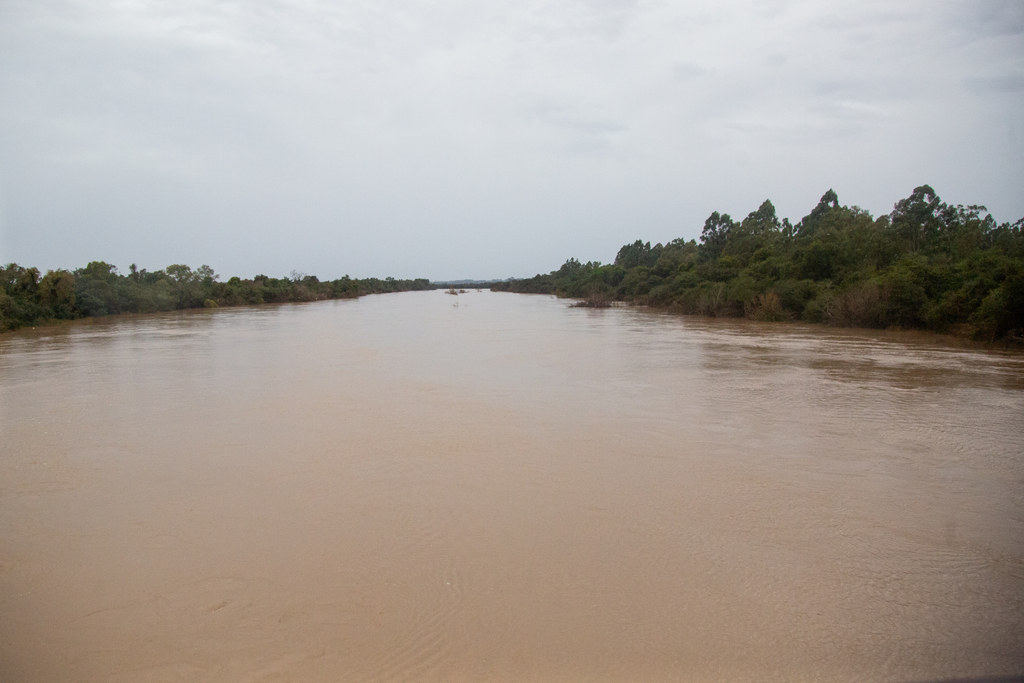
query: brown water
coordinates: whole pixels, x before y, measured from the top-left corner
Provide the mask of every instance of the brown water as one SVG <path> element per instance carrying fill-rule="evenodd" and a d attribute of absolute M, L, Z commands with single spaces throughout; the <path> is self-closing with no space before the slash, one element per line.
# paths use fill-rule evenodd
<path fill-rule="evenodd" d="M 634 309 L 568 309 L 563 300 L 510 294 L 421 292 L 303 305 L 195 312 L 25 331 L 0 337 L 0 681 L 901 681 L 1024 673 L 1024 356 L 952 348 L 923 337 L 675 317 Z"/>

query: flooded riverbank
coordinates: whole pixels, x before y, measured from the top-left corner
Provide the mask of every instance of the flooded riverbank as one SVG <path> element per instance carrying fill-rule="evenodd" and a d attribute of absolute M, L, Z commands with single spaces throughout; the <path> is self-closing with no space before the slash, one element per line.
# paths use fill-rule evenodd
<path fill-rule="evenodd" d="M 1018 673 L 1024 670 L 1024 357 L 880 333 L 675 317 L 641 309 L 570 309 L 559 299 L 496 293 L 415 292 L 317 304 L 176 314 L 21 332 L 0 337 L 0 606 L 0 672 L 13 681 L 286 680 L 448 681 L 916 680 Z"/>

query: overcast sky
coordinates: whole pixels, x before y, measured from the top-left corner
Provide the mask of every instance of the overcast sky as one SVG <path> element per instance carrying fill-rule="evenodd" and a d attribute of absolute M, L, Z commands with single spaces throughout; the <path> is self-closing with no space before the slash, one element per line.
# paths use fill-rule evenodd
<path fill-rule="evenodd" d="M 881 215 L 920 184 L 929 183 L 946 202 L 986 205 L 1000 223 L 1024 217 L 1024 1 L 1012 0 L 873 2 L 738 0 L 719 2 L 599 0 L 393 0 L 216 2 L 211 0 L 0 0 L 0 260 L 45 268 L 76 268 L 92 260 L 157 269 L 173 263 L 209 264 L 223 277 L 261 273 L 449 278 L 502 278 L 551 271 L 569 257 L 610 262 L 623 242 L 698 237 L 704 220 L 714 209 L 741 218 L 767 198 L 795 223 L 832 187 L 842 201 Z"/>

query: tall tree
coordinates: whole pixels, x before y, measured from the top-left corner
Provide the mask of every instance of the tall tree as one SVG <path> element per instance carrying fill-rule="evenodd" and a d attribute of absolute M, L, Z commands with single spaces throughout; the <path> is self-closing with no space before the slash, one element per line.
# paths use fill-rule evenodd
<path fill-rule="evenodd" d="M 737 225 L 728 214 L 720 214 L 716 211 L 711 214 L 705 222 L 700 239 L 701 243 L 699 256 L 702 261 L 709 261 L 719 258 L 729 238 L 731 232 Z"/>
<path fill-rule="evenodd" d="M 890 216 L 893 230 L 902 239 L 910 252 L 915 252 L 935 242 L 940 229 L 940 222 L 936 214 L 942 204 L 940 199 L 929 185 L 923 185 L 914 189 L 910 196 L 897 202 Z"/>

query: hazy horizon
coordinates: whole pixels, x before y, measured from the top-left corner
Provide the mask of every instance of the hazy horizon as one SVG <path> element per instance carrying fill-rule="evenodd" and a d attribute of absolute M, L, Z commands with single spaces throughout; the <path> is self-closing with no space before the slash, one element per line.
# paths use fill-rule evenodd
<path fill-rule="evenodd" d="M 428 6 L 402 1 L 294 4 L 265 0 L 240 5 L 210 1 L 113 3 L 11 0 L 0 6 L 0 261 L 44 268 L 77 268 L 94 259 L 155 270 L 173 263 L 208 264 L 223 278 L 258 274 L 449 279 L 501 279 L 550 272 L 568 258 L 609 262 L 625 242 L 696 238 L 712 210 L 742 217 L 770 198 L 781 215 L 797 222 L 832 187 L 843 204 L 860 206 L 878 217 L 925 182 L 950 204 L 985 204 L 1000 223 L 1024 217 L 1024 4 L 1008 1 L 931 3 L 736 1 L 716 4 L 592 0 L 553 4 L 445 2 Z"/>

